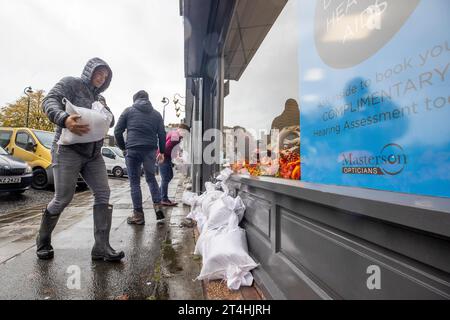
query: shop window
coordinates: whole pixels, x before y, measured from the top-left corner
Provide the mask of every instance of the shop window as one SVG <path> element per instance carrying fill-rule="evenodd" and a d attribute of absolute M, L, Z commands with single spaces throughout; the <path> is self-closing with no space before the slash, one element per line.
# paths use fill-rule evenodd
<path fill-rule="evenodd" d="M 298 1 L 294 0 L 288 2 L 239 80 L 230 82 L 230 94 L 225 98 L 224 107 L 224 157 L 234 171 L 238 173 L 259 176 L 270 176 L 296 180 L 300 179 L 300 109 L 298 94 L 299 89 L 298 68 L 298 10 Z"/>

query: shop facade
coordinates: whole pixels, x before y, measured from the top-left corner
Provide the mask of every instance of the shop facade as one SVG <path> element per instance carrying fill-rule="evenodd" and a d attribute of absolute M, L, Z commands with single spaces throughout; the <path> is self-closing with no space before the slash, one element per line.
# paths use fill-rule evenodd
<path fill-rule="evenodd" d="M 246 230 L 250 253 L 261 266 L 254 271 L 255 279 L 269 297 L 276 299 L 450 299 L 450 132 L 446 123 L 450 116 L 450 42 L 448 17 L 450 5 L 446 0 L 423 1 L 363 0 L 358 1 L 254 0 L 184 0 L 179 3 L 185 26 L 186 121 L 190 128 L 193 191 L 201 192 L 205 182 L 214 178 L 223 166 L 230 166 L 236 173 L 230 182 L 232 194 L 241 196 L 247 208 L 243 225 Z M 205 151 L 214 161 L 204 161 Z"/>

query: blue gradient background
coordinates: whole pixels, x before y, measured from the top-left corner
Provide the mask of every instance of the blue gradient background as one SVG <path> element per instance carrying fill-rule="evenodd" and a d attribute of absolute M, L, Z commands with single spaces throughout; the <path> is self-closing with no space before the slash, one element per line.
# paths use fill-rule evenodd
<path fill-rule="evenodd" d="M 450 100 L 450 67 L 447 71 L 445 83 L 438 79 L 434 72 L 434 85 L 387 101 L 378 107 L 347 114 L 334 120 L 323 122 L 322 117 L 324 112 L 391 86 L 396 83 L 419 78 L 419 74 L 438 68 L 443 70 L 450 61 L 450 51 L 445 50 L 445 44 L 450 47 L 450 0 L 426 0 L 421 2 L 403 26 L 389 42 L 371 57 L 358 65 L 345 69 L 334 69 L 325 64 L 316 51 L 314 36 L 315 1 L 302 0 L 299 9 L 300 44 L 299 42 L 301 135 L 302 180 L 317 183 L 361 187 L 398 192 L 445 197 L 450 197 Z M 391 142 L 401 145 L 407 157 L 407 165 L 399 175 L 359 175 L 342 173 L 342 153 L 351 152 L 362 155 L 378 155 L 383 147 Z M 418 104 L 418 114 L 351 130 L 343 130 L 345 121 L 358 119 L 410 105 L 414 102 Z M 370 87 L 344 99 L 335 100 L 320 108 L 318 98 L 332 96 L 361 81 L 372 79 Z M 375 74 L 401 63 L 411 57 L 415 67 L 378 84 L 375 80 Z M 439 57 L 430 59 L 424 67 L 418 66 L 420 62 L 419 55 L 436 46 L 443 45 L 444 50 Z M 425 97 L 434 98 L 441 96 L 447 98 L 446 107 L 425 112 Z M 342 132 L 338 135 L 316 136 L 312 133 L 318 129 L 336 125 L 340 124 Z M 320 70 L 321 76 L 312 80 L 305 77 L 311 69 Z"/>

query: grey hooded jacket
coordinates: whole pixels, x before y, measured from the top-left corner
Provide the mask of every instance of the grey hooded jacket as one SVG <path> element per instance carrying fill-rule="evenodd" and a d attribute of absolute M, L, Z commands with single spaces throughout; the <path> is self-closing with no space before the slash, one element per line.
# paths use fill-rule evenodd
<path fill-rule="evenodd" d="M 147 92 L 141 90 L 135 94 L 133 98 L 134 104 L 130 107 L 124 110 L 118 121 L 114 131 L 116 142 L 120 149 L 122 150 L 135 148 L 149 150 L 155 150 L 159 149 L 162 154 L 165 150 L 166 134 L 162 117 L 160 113 L 154 109 L 150 101 L 149 100 Z M 126 129 L 127 131 L 127 139 L 125 143 L 123 134 Z"/>
<path fill-rule="evenodd" d="M 58 141 L 63 128 L 65 128 L 65 122 L 69 115 L 65 110 L 65 106 L 62 102 L 63 98 L 67 99 L 76 106 L 91 109 L 93 102 L 105 99 L 100 94 L 109 87 L 112 77 L 112 72 L 107 63 L 99 58 L 94 58 L 89 60 L 84 68 L 81 78 L 73 77 L 66 77 L 62 79 L 52 88 L 44 99 L 42 105 L 43 110 L 50 120 L 57 125 L 54 144 Z M 100 151 L 103 144 L 103 139 L 97 142 L 77 144 L 68 146 L 80 154 L 86 157 L 96 157 Z M 103 66 L 107 68 L 109 74 L 104 84 L 99 88 L 95 88 L 91 83 L 91 79 L 96 69 Z M 110 126 L 114 127 L 114 117 Z M 111 112 L 108 106 L 107 109 Z"/>

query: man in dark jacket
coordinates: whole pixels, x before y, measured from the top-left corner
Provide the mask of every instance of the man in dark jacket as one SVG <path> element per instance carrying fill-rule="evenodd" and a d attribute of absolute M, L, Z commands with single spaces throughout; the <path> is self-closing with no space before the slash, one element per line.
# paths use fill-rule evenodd
<path fill-rule="evenodd" d="M 89 132 L 90 127 L 78 123 L 79 115 L 69 115 L 65 110 L 65 106 L 62 102 L 64 98 L 79 107 L 90 109 L 95 101 L 101 101 L 110 113 L 104 98 L 100 94 L 109 87 L 112 77 L 112 72 L 107 63 L 98 58 L 93 58 L 87 62 L 82 74 L 81 78 L 66 77 L 59 81 L 50 91 L 43 101 L 43 110 L 50 120 L 57 125 L 55 139 L 52 148 L 52 163 L 55 185 L 55 196 L 45 209 L 37 239 L 37 256 L 41 259 L 53 259 L 54 253 L 51 244 L 51 234 L 54 229 L 61 214 L 65 208 L 72 200 L 75 190 L 78 177 L 80 173 L 93 192 L 95 200 L 93 210 L 95 243 L 91 253 L 92 259 L 99 259 L 107 261 L 119 261 L 124 257 L 124 253 L 115 251 L 109 244 L 109 237 L 112 219 L 112 207 L 109 203 L 110 192 L 105 164 L 101 154 L 102 140 L 90 143 L 84 143 L 68 145 L 61 145 L 57 144 L 63 128 L 67 128 L 71 132 L 80 136 Z M 114 126 L 114 119 L 110 126 Z"/>
<path fill-rule="evenodd" d="M 133 95 L 133 105 L 125 110 L 120 117 L 114 131 L 116 141 L 119 148 L 125 150 L 127 167 L 131 190 L 131 195 L 133 203 L 134 209 L 132 216 L 127 219 L 127 223 L 141 225 L 145 224 L 140 183 L 141 169 L 143 165 L 147 183 L 150 189 L 157 220 L 164 219 L 164 215 L 161 209 L 161 197 L 158 183 L 155 177 L 156 161 L 160 162 L 164 161 L 164 157 L 166 134 L 162 117 L 160 113 L 153 108 L 146 91 L 142 90 Z M 161 154 L 156 157 L 158 146 Z M 126 129 L 126 143 L 123 135 Z"/>

